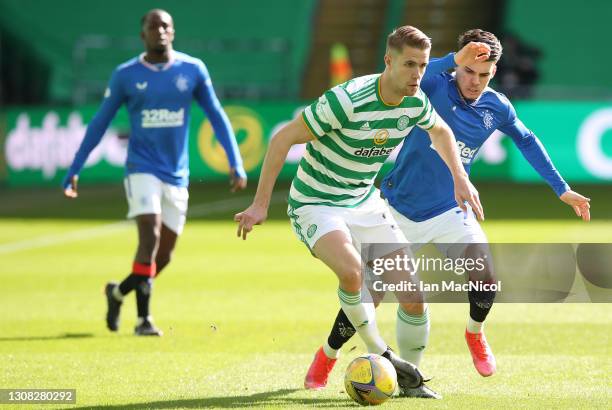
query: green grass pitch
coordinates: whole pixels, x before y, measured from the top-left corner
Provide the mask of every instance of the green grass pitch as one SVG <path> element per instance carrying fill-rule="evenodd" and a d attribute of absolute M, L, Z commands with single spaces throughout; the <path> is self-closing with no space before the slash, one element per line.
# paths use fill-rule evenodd
<path fill-rule="evenodd" d="M 338 308 L 335 277 L 295 239 L 287 221 L 279 218 L 257 227 L 248 242 L 237 241 L 232 221 L 191 218 L 179 243 L 173 262 L 155 284 L 152 310 L 157 323 L 165 332 L 164 338 L 139 338 L 132 336 L 135 314 L 134 296 L 126 297 L 119 334 L 112 334 L 104 328 L 105 302 L 101 291 L 106 281 L 125 277 L 136 245 L 136 232 L 131 224 L 118 223 L 122 213 L 109 212 L 108 218 L 64 219 L 74 205 L 49 199 L 47 210 L 38 216 L 24 204 L 21 218 L 5 210 L 0 228 L 0 388 L 77 388 L 77 405 L 43 405 L 47 408 L 153 409 L 257 407 L 261 408 L 356 407 L 343 390 L 342 377 L 349 360 L 366 350 L 355 336 L 344 349 L 326 390 L 318 392 L 305 391 L 302 386 L 304 374 L 317 347 L 322 343 Z M 497 304 L 485 329 L 498 361 L 498 374 L 484 379 L 475 372 L 463 336 L 468 305 L 431 305 L 432 333 L 422 368 L 435 379 L 429 384 L 445 398 L 436 402 L 411 399 L 391 399 L 383 408 L 609 408 L 612 401 L 612 304 Z M 612 220 L 596 220 L 587 225 L 571 220 L 491 219 L 483 224 L 491 241 L 518 242 L 611 241 Z M 394 346 L 395 308 L 387 305 L 378 310 L 378 321 L 383 337 Z M 243 205 L 240 198 L 221 207 L 226 214 Z M 100 214 L 83 205 L 80 214 L 87 217 Z M 111 197 L 122 210 L 121 196 L 113 191 Z M 101 207 L 84 194 L 82 203 Z M 192 210 L 201 201 L 196 192 Z M 278 204 L 273 213 L 283 213 Z"/>

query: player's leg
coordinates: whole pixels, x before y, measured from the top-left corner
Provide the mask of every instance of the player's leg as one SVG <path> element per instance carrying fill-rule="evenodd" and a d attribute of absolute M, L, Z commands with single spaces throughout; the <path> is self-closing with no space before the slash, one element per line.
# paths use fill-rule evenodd
<path fill-rule="evenodd" d="M 420 366 L 421 360 L 429 339 L 430 327 L 428 308 L 422 292 L 396 292 L 396 297 L 399 302 L 396 317 L 396 337 L 401 359 L 411 363 L 416 366 Z M 417 251 L 422 245 L 430 240 L 422 224 L 409 220 L 390 207 L 389 214 L 403 235 L 410 244 L 410 248 L 406 250 L 408 256 L 414 258 L 413 252 Z M 442 396 L 423 383 L 417 386 L 399 386 L 399 397 L 433 399 L 442 399 Z M 411 283 L 418 283 L 418 278 L 415 271 L 415 276 L 410 276 Z M 397 279 L 391 281 L 397 282 Z"/>
<path fill-rule="evenodd" d="M 161 181 L 149 174 L 132 174 L 126 177 L 124 184 L 129 207 L 128 218 L 136 218 L 138 231 L 138 245 L 131 272 L 120 284 L 110 282 L 106 287 L 106 294 L 108 307 L 106 320 L 108 328 L 113 331 L 118 330 L 120 309 L 124 296 L 136 288 L 150 288 L 151 278 L 155 275 L 156 269 L 155 262 L 155 256 L 159 243 L 161 224 Z M 142 313 L 142 306 L 137 305 L 139 312 L 139 317 L 147 317 L 146 312 Z"/>
<path fill-rule="evenodd" d="M 342 346 L 355 334 L 355 330 L 342 308 L 338 312 L 329 335 L 322 348 L 326 355 L 331 358 L 336 358 Z M 406 220 L 403 227 L 401 223 L 399 226 L 405 236 L 408 232 L 414 238 L 418 237 L 418 223 Z M 398 343 L 400 347 L 400 353 L 403 358 L 418 366 L 420 360 L 416 360 L 412 357 L 407 358 L 401 353 L 402 349 L 402 343 Z M 378 304 L 377 299 L 382 298 L 382 294 L 373 293 L 372 296 L 374 298 L 376 307 Z M 420 306 L 409 306 L 408 308 L 411 312 L 420 310 Z M 409 242 L 414 242 L 415 239 L 407 238 Z M 414 345 L 423 346 L 423 343 L 417 343 Z M 392 217 L 394 215 L 393 210 L 391 210 Z M 419 351 L 422 356 L 422 348 Z M 419 317 L 423 315 L 419 312 Z M 430 327 L 427 325 L 427 329 Z"/>
<path fill-rule="evenodd" d="M 457 208 L 440 215 L 435 242 L 439 243 L 438 247 L 449 258 L 469 258 L 475 260 L 479 259 L 485 261 L 483 269 L 470 271 L 467 279 L 472 282 L 491 283 L 495 282 L 494 271 L 487 238 L 471 210 L 467 215 Z M 470 289 L 468 293 L 470 308 L 465 334 L 465 338 L 476 369 L 484 377 L 494 374 L 496 370 L 496 360 L 484 334 L 484 322 L 492 307 L 496 295 L 495 291 L 482 291 Z"/>
<path fill-rule="evenodd" d="M 420 364 L 424 349 L 427 345 L 430 331 L 429 316 L 426 304 L 422 303 L 401 303 L 398 307 L 396 334 L 401 357 L 417 366 Z M 329 336 L 323 346 L 324 353 L 329 357 L 336 358 L 339 350 L 353 335 L 356 331 L 341 308 L 335 320 Z M 390 212 L 408 241 L 415 244 L 420 240 L 422 244 L 430 240 L 421 236 L 421 228 L 418 223 L 409 220 L 391 208 Z"/>
<path fill-rule="evenodd" d="M 361 260 L 358 252 L 353 245 L 351 238 L 345 231 L 335 230 L 325 234 L 316 242 L 312 250 L 316 257 L 328 266 L 337 276 L 339 283 L 338 294 L 341 306 L 351 323 L 366 345 L 369 352 L 379 354 L 385 353 L 387 345 L 379 335 L 372 309 L 362 302 L 361 293 Z"/>
<path fill-rule="evenodd" d="M 338 358 L 340 350 L 346 342 L 352 338 L 356 331 L 341 307 L 337 314 L 329 334 L 322 346 L 322 351 L 330 358 Z M 377 307 L 384 296 L 384 292 L 374 292 L 371 288 L 369 291 L 375 308 Z"/>
<path fill-rule="evenodd" d="M 428 341 L 430 329 L 428 309 L 420 292 L 402 293 L 396 295 L 399 301 L 396 322 L 396 336 L 401 358 L 419 367 L 423 353 Z M 410 249 L 405 250 L 410 257 L 414 251 L 419 249 L 422 244 L 431 241 L 427 234 L 427 230 L 423 228 L 423 224 L 409 220 L 389 206 L 389 218 L 399 229 L 406 241 L 410 243 Z M 399 393 L 400 397 L 439 399 L 443 397 L 423 383 L 417 386 L 400 386 Z M 415 276 L 411 278 L 413 283 L 417 280 Z"/>
<path fill-rule="evenodd" d="M 161 214 L 156 214 L 152 215 L 140 215 L 136 218 L 139 232 L 139 242 L 138 249 L 135 260 L 139 263 L 145 266 L 150 265 L 149 276 L 134 274 L 132 275 L 137 281 L 134 286 L 136 294 L 136 299 L 138 320 L 135 329 L 135 334 L 142 336 L 161 336 L 162 332 L 153 324 L 152 317 L 150 313 L 150 300 L 153 289 L 153 279 L 157 271 L 155 261 L 161 237 Z M 125 282 L 129 281 L 130 277 Z"/>
<path fill-rule="evenodd" d="M 178 238 L 182 232 L 185 226 L 189 195 L 186 187 L 178 187 L 167 184 L 163 184 L 162 190 L 163 194 L 162 199 L 162 223 L 160 241 L 155 261 L 157 268 L 156 277 L 160 274 L 163 269 L 169 264 Z"/>
<path fill-rule="evenodd" d="M 333 368 L 333 365 L 339 356 L 341 347 L 352 338 L 356 331 L 354 327 L 342 308 L 340 308 L 334 321 L 332 328 L 328 337 L 323 344 L 317 351 L 314 359 L 310 367 L 305 380 L 305 387 L 311 389 L 320 389 L 326 386 L 329 374 Z M 384 294 L 377 294 L 370 291 L 373 301 L 374 308 L 377 307 Z"/>
<path fill-rule="evenodd" d="M 313 248 L 314 254 L 337 274 L 339 281 L 338 295 L 342 309 L 353 326 L 366 345 L 369 352 L 381 355 L 389 360 L 395 368 L 398 376 L 398 383 L 401 388 L 415 388 L 423 385 L 424 378 L 415 366 L 401 358 L 391 351 L 380 335 L 377 326 L 374 307 L 372 303 L 366 303 L 362 302 L 361 275 L 361 262 L 359 253 L 346 233 L 341 231 L 333 231 L 321 237 Z M 404 249 L 399 249 L 390 253 L 379 256 L 383 258 L 395 259 L 396 256 L 403 257 Z M 400 273 L 393 270 L 393 274 Z"/>
<path fill-rule="evenodd" d="M 156 329 L 152 323 L 149 310 L 149 299 L 151 294 L 153 278 L 156 271 L 155 257 L 159 243 L 161 227 L 161 216 L 158 214 L 145 214 L 136 216 L 138 232 L 138 244 L 136 254 L 134 258 L 132 272 L 113 290 L 113 296 L 118 300 L 123 300 L 123 297 L 135 289 L 138 297 L 136 298 L 138 321 L 136 328 L 136 334 L 141 335 L 161 335 L 160 331 Z"/>
<path fill-rule="evenodd" d="M 160 273 L 169 263 L 179 235 L 182 231 L 185 224 L 188 198 L 187 188 L 181 187 L 177 187 L 164 183 L 162 186 L 162 209 L 160 221 L 159 237 L 157 241 L 158 246 L 155 255 L 155 267 L 156 265 L 155 280 Z M 135 330 L 136 334 L 144 335 L 150 333 L 162 333 L 153 325 L 150 313 L 150 305 L 153 289 L 153 278 L 150 278 L 147 284 L 136 288 L 136 297 L 139 314 L 139 324 Z"/>
<path fill-rule="evenodd" d="M 150 305 L 153 289 L 154 280 L 158 277 L 160 273 L 168 264 L 177 239 L 177 234 L 162 223 L 159 238 L 159 245 L 156 253 L 155 260 L 156 271 L 154 277 L 151 277 L 147 282 L 135 287 L 137 307 L 139 320 L 135 330 L 136 334 L 143 335 L 150 333 L 161 333 L 161 330 L 157 329 L 153 324 L 150 312 Z"/>
<path fill-rule="evenodd" d="M 426 304 L 420 303 L 403 303 L 398 305 L 396 334 L 401 357 L 419 367 L 423 353 L 428 341 L 430 329 L 428 310 Z M 355 329 L 342 309 L 340 309 L 336 317 L 328 338 L 322 347 L 322 352 L 329 358 L 337 359 L 340 348 L 355 334 Z M 408 241 L 415 244 L 417 240 L 425 242 L 419 235 L 420 228 L 418 223 L 409 220 L 392 209 L 391 212 L 403 233 L 410 235 Z"/>
<path fill-rule="evenodd" d="M 378 334 L 372 309 L 361 301 L 361 266 L 359 254 L 352 243 L 348 228 L 342 220 L 328 218 L 324 227 L 313 234 L 323 234 L 318 238 L 307 238 L 308 232 L 302 238 L 311 249 L 312 253 L 329 267 L 336 275 L 339 281 L 338 296 L 342 307 L 347 306 L 346 325 L 355 332 L 355 328 L 360 328 L 360 335 L 364 341 L 369 351 L 380 354 L 384 352 L 387 347 Z M 308 389 L 320 389 L 326 386 L 328 377 L 336 362 L 338 355 L 337 350 L 330 350 L 324 346 L 317 351 L 305 377 L 304 385 Z M 306 212 L 302 212 L 301 219 L 294 214 L 292 218 L 294 228 L 299 238 L 302 226 L 318 226 L 308 222 L 309 216 Z M 337 229 L 323 233 L 321 229 L 328 229 L 335 224 Z M 351 323 L 356 323 L 362 326 L 355 326 Z M 341 307 L 341 312 L 345 311 Z"/>
<path fill-rule="evenodd" d="M 430 332 L 429 310 L 426 303 L 401 303 L 398 305 L 396 321 L 396 338 L 401 357 L 417 366 L 421 365 L 422 358 L 428 343 Z M 420 222 L 416 222 L 409 219 L 389 205 L 391 215 L 395 220 L 404 235 L 412 245 L 412 250 L 417 251 L 423 244 L 428 243 L 431 239 L 427 225 L 427 221 Z"/>
<path fill-rule="evenodd" d="M 155 278 L 157 279 L 161 273 L 164 268 L 168 265 L 171 259 L 178 238 L 178 234 L 163 223 L 162 223 L 160 239 L 159 246 L 156 257 L 155 261 L 157 269 Z"/>
<path fill-rule="evenodd" d="M 353 271 L 361 273 L 361 262 L 359 254 L 355 246 L 360 248 L 360 244 L 380 242 L 391 244 L 395 244 L 393 249 L 388 251 L 392 254 L 370 255 L 374 257 L 394 256 L 395 252 L 401 252 L 405 245 L 405 239 L 396 227 L 384 203 L 378 197 L 374 196 L 358 209 L 346 210 L 341 219 L 350 225 L 351 242 L 354 246 L 350 247 L 353 256 L 351 266 Z M 307 388 L 319 388 L 324 387 L 331 367 L 325 368 L 322 364 L 327 360 L 335 360 L 334 357 L 337 353 L 337 349 L 332 349 L 332 353 L 325 354 L 325 349 L 321 348 L 316 354 L 307 374 L 305 384 Z M 416 367 L 398 357 L 388 349 L 382 354 L 389 359 L 396 368 L 400 385 L 422 385 L 422 376 Z M 356 329 L 361 336 L 360 328 L 354 325 L 359 321 L 352 317 L 351 306 L 341 302 L 343 325 L 348 329 Z M 346 257 L 340 257 L 338 252 L 324 245 L 319 248 L 329 253 L 330 267 L 334 270 L 333 263 L 337 260 L 346 260 Z M 375 317 L 374 307 L 372 303 L 368 303 L 365 312 L 371 316 L 373 321 Z M 348 248 L 349 239 L 347 234 L 344 240 Z M 312 376 L 321 376 L 318 380 Z M 321 259 L 327 256 L 321 254 Z M 294 229 L 298 232 L 294 222 Z"/>

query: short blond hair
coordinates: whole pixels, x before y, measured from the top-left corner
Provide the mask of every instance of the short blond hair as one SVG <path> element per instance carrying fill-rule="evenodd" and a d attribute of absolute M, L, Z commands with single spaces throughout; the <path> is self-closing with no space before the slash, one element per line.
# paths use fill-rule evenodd
<path fill-rule="evenodd" d="M 431 49 L 431 39 L 428 37 L 420 30 L 415 27 L 409 25 L 405 25 L 397 28 L 387 36 L 387 52 L 391 49 L 398 51 L 402 51 L 403 47 L 407 46 L 421 50 Z"/>

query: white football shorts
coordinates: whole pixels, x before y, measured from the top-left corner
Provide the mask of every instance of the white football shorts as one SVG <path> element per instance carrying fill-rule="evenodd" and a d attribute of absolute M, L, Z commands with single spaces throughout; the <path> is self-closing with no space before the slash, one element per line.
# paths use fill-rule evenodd
<path fill-rule="evenodd" d="M 338 207 L 322 205 L 305 205 L 295 209 L 289 206 L 288 211 L 294 234 L 312 250 L 317 241 L 324 235 L 335 230 L 343 231 L 352 238 L 353 245 L 359 252 L 364 244 L 382 243 L 390 245 L 382 247 L 375 247 L 377 253 L 386 252 L 379 255 L 369 254 L 368 260 L 384 256 L 387 254 L 406 247 L 407 241 L 390 212 L 389 207 L 381 197 L 377 189 L 362 203 L 355 207 Z"/>
<path fill-rule="evenodd" d="M 167 227 L 177 234 L 181 234 L 185 225 L 189 194 L 187 187 L 180 187 L 165 183 L 152 174 L 142 173 L 134 173 L 126 176 L 124 183 L 129 209 L 127 216 L 129 218 L 133 218 L 139 215 L 148 214 L 161 214 L 162 222 Z"/>
<path fill-rule="evenodd" d="M 450 257 L 456 256 L 452 244 L 488 243 L 488 239 L 477 220 L 472 210 L 468 207 L 468 212 L 466 213 L 459 207 L 453 208 L 437 216 L 421 222 L 416 222 L 409 219 L 397 211 L 396 209 L 389 205 L 390 212 L 397 222 L 401 230 L 410 243 L 414 244 L 411 250 L 416 251 L 423 244 L 432 243 L 436 244 L 440 252 Z"/>

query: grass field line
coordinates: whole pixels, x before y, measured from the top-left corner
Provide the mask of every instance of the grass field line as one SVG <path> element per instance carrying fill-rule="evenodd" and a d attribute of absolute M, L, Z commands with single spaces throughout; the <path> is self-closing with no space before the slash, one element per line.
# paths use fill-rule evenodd
<path fill-rule="evenodd" d="M 132 220 L 125 220 L 104 224 L 99 226 L 55 234 L 45 235 L 7 243 L 0 245 L 0 255 L 4 255 L 12 253 L 72 242 L 94 239 L 99 237 L 113 234 L 121 231 L 133 225 Z M 196 205 L 190 208 L 188 212 L 189 216 L 193 217 L 197 217 L 225 211 L 240 210 L 250 204 L 252 197 L 249 195 L 215 201 Z M 271 203 L 277 203 L 286 199 L 287 195 L 287 191 L 283 191 L 272 194 Z"/>

